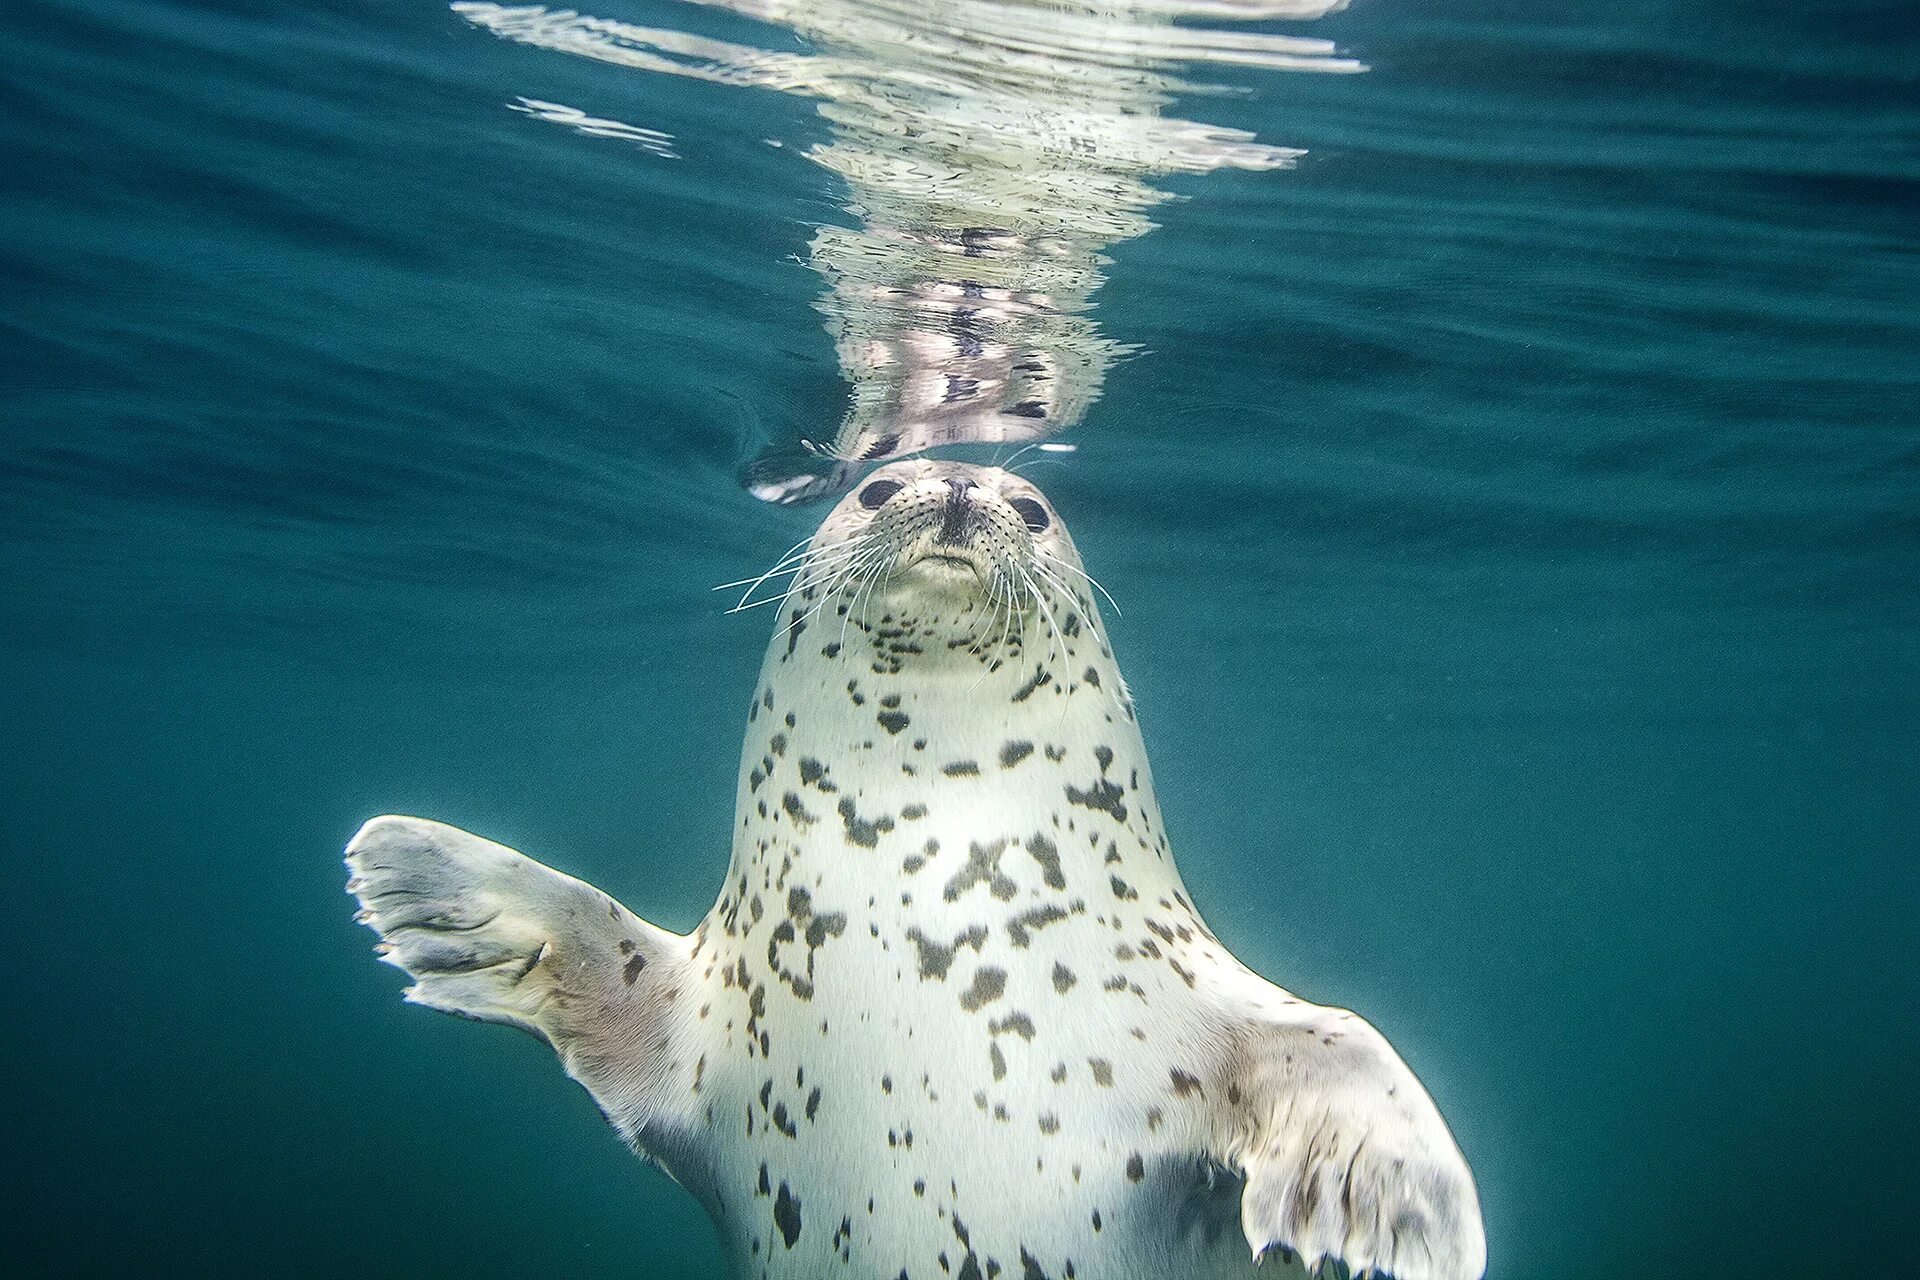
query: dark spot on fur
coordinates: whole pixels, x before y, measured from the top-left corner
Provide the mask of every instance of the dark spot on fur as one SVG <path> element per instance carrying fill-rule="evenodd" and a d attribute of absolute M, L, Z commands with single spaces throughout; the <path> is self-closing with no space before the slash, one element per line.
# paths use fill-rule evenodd
<path fill-rule="evenodd" d="M 984 926 L 976 925 L 954 938 L 952 943 L 943 945 L 925 937 L 917 928 L 909 928 L 906 937 L 916 946 L 919 956 L 919 975 L 922 979 L 945 980 L 958 948 L 964 945 L 972 946 L 978 952 L 986 940 L 987 932 Z"/>
<path fill-rule="evenodd" d="M 800 1199 L 792 1194 L 787 1183 L 783 1181 L 780 1185 L 777 1199 L 773 1209 L 773 1219 L 782 1235 L 786 1248 L 791 1249 L 801 1234 L 803 1225 Z"/>
<path fill-rule="evenodd" d="M 990 966 L 981 966 L 975 973 L 968 990 L 961 995 L 960 1004 L 965 1011 L 974 1012 L 1004 995 L 1007 975 L 1004 970 Z"/>
<path fill-rule="evenodd" d="M 1036 833 L 1024 842 L 1026 849 L 1042 869 L 1044 880 L 1048 887 L 1055 889 L 1064 889 L 1066 884 L 1057 847 L 1044 833 Z"/>
<path fill-rule="evenodd" d="M 989 1030 L 991 1035 L 997 1035 L 1008 1032 L 1019 1035 L 1022 1039 L 1031 1041 L 1035 1034 L 1035 1026 L 1030 1016 L 1022 1012 L 1016 1012 L 990 1023 Z"/>
<path fill-rule="evenodd" d="M 1003 768 L 1013 768 L 1034 752 L 1034 744 L 1029 741 L 1009 741 L 1003 745 L 999 754 L 1000 762 Z"/>
<path fill-rule="evenodd" d="M 1124 793 L 1120 787 L 1103 777 L 1097 780 L 1086 791 L 1070 785 L 1065 788 L 1067 800 L 1072 804 L 1094 810 L 1107 812 L 1118 822 L 1126 822 L 1128 810 L 1122 799 Z"/>
<path fill-rule="evenodd" d="M 1008 843 L 1003 839 L 987 845 L 971 844 L 968 862 L 949 880 L 942 893 L 947 901 L 954 901 L 977 884 L 986 883 L 992 896 L 1001 901 L 1012 900 L 1018 888 L 1000 869 L 999 861 Z"/>
<path fill-rule="evenodd" d="M 1051 681 L 1051 675 L 1044 669 L 1038 669 L 1035 674 L 1014 693 L 1011 700 L 1016 703 L 1025 701 L 1039 688 Z"/>
<path fill-rule="evenodd" d="M 843 933 L 847 918 L 843 912 L 833 912 L 815 916 L 808 922 L 806 930 L 806 939 L 809 949 L 817 949 L 830 937 L 838 937 Z"/>
<path fill-rule="evenodd" d="M 1031 908 L 1008 921 L 1006 926 L 1009 939 L 1015 947 L 1027 947 L 1031 941 L 1030 932 L 1039 930 L 1049 924 L 1068 918 L 1068 912 L 1051 902 L 1038 907 Z"/>
<path fill-rule="evenodd" d="M 838 805 L 838 811 L 844 822 L 848 840 L 857 845 L 868 848 L 876 848 L 880 835 L 892 830 L 894 825 L 892 818 L 884 815 L 871 820 L 863 819 L 858 816 L 852 796 L 843 796 Z"/>

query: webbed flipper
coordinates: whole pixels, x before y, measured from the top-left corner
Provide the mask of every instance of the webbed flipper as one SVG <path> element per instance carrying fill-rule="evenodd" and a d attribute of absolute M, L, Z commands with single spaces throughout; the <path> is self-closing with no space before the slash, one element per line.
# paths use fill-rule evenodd
<path fill-rule="evenodd" d="M 1212 1156 L 1245 1175 L 1241 1221 L 1256 1260 L 1273 1248 L 1296 1255 L 1312 1273 L 1324 1261 L 1339 1259 L 1351 1276 L 1386 1275 L 1401 1280 L 1479 1280 L 1486 1267 L 1486 1241 L 1477 1192 L 1467 1163 L 1425 1088 L 1379 1032 L 1350 1011 L 1310 1004 L 1250 975 L 1234 1002 L 1236 1016 L 1226 1030 L 1229 1048 L 1210 1092 L 1214 1108 Z"/>
<path fill-rule="evenodd" d="M 348 889 L 362 905 L 357 918 L 381 934 L 380 956 L 413 978 L 406 999 L 451 1014 L 521 1027 L 552 1044 L 569 1074 L 585 1086 L 624 1139 L 637 1147 L 648 1147 L 651 1130 L 671 1122 L 676 1070 L 674 1003 L 689 964 L 689 941 L 643 921 L 601 891 L 514 851 L 451 826 L 418 818 L 384 815 L 365 824 L 347 847 Z"/>

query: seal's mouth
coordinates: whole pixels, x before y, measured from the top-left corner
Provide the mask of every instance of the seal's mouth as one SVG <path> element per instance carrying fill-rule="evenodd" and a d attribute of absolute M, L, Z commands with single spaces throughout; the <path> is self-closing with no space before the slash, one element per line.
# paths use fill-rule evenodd
<path fill-rule="evenodd" d="M 903 567 L 911 569 L 929 570 L 939 574 L 955 574 L 964 573 L 978 580 L 985 577 L 985 568 L 976 557 L 955 548 L 942 547 L 929 550 L 909 560 Z"/>

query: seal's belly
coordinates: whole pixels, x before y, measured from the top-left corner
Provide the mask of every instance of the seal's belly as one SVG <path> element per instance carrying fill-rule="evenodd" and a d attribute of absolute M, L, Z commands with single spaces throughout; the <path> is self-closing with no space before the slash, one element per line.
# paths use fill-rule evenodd
<path fill-rule="evenodd" d="M 1202 1096 L 1180 1067 L 1184 1043 L 1197 1036 L 1158 982 L 1166 968 L 1133 970 L 1114 956 L 1111 928 L 1090 914 L 1052 921 L 1044 931 L 971 933 L 965 914 L 823 913 L 812 896 L 783 917 L 793 927 L 741 927 L 714 968 L 720 987 L 707 1017 L 735 1051 L 709 1055 L 700 1084 L 716 1220 L 739 1275 L 912 1277 L 1217 1276 L 1252 1274 L 1238 1223 L 1238 1183 L 1198 1162 Z"/>
<path fill-rule="evenodd" d="M 1000 1090 L 983 1123 L 972 1093 L 952 1099 L 922 1077 L 871 1097 L 819 1103 L 811 1120 L 780 1100 L 785 1090 L 762 1083 L 772 1105 L 763 1107 L 758 1093 L 729 1093 L 738 1119 L 737 1140 L 719 1144 L 718 1223 L 738 1276 L 985 1277 L 999 1276 L 1225 1277 L 1249 1273 L 1248 1251 L 1238 1225 L 1239 1181 L 1221 1171 L 1215 1176 L 1190 1154 L 1161 1148 L 1118 1107 L 1104 1122 L 1098 1106 L 1076 1109 L 1077 1138 L 1040 1128 L 1055 1100 L 1030 1086 Z"/>

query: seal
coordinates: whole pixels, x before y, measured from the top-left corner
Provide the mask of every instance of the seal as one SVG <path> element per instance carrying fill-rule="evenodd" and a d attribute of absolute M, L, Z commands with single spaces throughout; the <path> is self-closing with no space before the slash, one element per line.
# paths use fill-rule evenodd
<path fill-rule="evenodd" d="M 349 886 L 386 959 L 413 977 L 407 999 L 445 1012 L 522 1027 L 546 1040 L 628 1143 L 697 1195 L 713 1218 L 736 1276 L 929 1280 L 1248 1276 L 1264 1256 L 1417 1280 L 1477 1280 L 1485 1266 L 1484 1232 L 1470 1170 L 1425 1089 L 1377 1031 L 1353 1013 L 1300 1000 L 1243 967 L 1204 924 L 1174 867 L 1134 714 L 1077 551 L 1050 503 L 1028 481 L 1007 471 L 914 459 L 875 470 L 765 582 L 790 578 L 747 718 L 731 864 L 716 904 L 689 937 L 655 928 L 597 889 L 506 848 L 438 822 L 391 816 L 372 819 L 348 846 Z"/>

